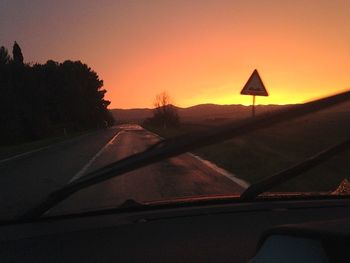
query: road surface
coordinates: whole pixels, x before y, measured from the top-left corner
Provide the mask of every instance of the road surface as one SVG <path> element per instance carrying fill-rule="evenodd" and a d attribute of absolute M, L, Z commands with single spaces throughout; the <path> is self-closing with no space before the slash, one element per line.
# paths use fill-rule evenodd
<path fill-rule="evenodd" d="M 82 176 L 89 172 L 115 161 L 144 150 L 160 139 L 156 136 L 137 125 L 124 125 L 84 135 L 78 138 L 64 142 L 26 156 L 0 163 L 0 219 L 10 218 L 19 214 L 43 200 L 49 193 Z M 65 213 L 115 207 L 121 204 L 128 199 L 133 199 L 138 202 L 147 201 L 165 200 L 180 197 L 203 196 L 207 195 L 240 193 L 244 188 L 220 172 L 210 167 L 197 158 L 189 154 L 182 155 L 162 161 L 128 173 L 83 190 L 75 194 L 52 210 L 51 213 Z"/>

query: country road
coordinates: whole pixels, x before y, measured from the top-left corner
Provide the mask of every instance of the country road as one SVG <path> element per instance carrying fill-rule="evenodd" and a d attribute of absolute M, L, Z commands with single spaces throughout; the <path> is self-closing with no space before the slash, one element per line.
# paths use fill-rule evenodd
<path fill-rule="evenodd" d="M 49 193 L 82 176 L 89 172 L 115 161 L 144 150 L 160 139 L 156 136 L 137 125 L 123 125 L 92 133 L 64 142 L 26 156 L 9 160 L 0 164 L 0 219 L 9 218 L 18 215 L 43 200 Z M 228 177 L 189 154 L 182 155 L 136 170 L 83 190 L 75 194 L 52 210 L 52 214 L 116 207 L 129 198 L 139 202 L 172 199 L 172 198 L 222 194 L 233 194 L 242 192 L 243 188 Z"/>

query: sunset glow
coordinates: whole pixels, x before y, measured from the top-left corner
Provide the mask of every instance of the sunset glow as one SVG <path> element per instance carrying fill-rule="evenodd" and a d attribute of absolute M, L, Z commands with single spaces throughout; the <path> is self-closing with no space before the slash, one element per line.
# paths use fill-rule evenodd
<path fill-rule="evenodd" d="M 121 1 L 104 0 L 100 1 L 50 1 L 38 0 L 32 1 L 0 0 L 0 44 L 10 48 L 15 40 L 21 45 L 26 62 L 45 62 L 49 59 L 60 61 L 67 59 L 80 60 L 92 67 L 104 81 L 107 99 L 111 100 L 110 108 L 151 107 L 155 95 L 164 90 L 168 91 L 177 105 L 184 107 L 202 103 L 235 104 L 251 104 L 251 97 L 239 95 L 240 91 L 254 69 L 258 69 L 271 96 L 257 98 L 257 104 L 284 104 L 304 102 L 313 98 L 335 93 L 350 87 L 350 0 L 276 1 L 215 1 L 180 0 L 172 1 Z"/>

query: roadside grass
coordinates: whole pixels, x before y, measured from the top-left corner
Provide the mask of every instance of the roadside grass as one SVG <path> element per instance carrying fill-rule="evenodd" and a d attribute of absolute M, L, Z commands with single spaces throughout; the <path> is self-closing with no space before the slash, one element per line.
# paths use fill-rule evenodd
<path fill-rule="evenodd" d="M 276 125 L 229 140 L 193 151 L 197 155 L 212 162 L 229 171 L 248 182 L 253 183 L 302 161 L 316 154 L 323 149 L 341 141 L 350 136 L 350 105 L 348 104 L 325 111 Z M 275 191 L 327 191 L 334 190 L 344 178 L 350 179 L 350 150 L 334 157 L 330 160 L 291 180 L 273 189 Z M 153 127 L 144 127 L 164 137 L 168 138 L 184 134 L 188 132 L 206 130 L 200 124 L 197 128 L 193 125 L 183 125 L 177 129 L 164 129 Z"/>
<path fill-rule="evenodd" d="M 79 132 L 72 133 L 66 136 L 59 136 L 51 137 L 40 140 L 14 145 L 8 146 L 0 146 L 0 161 L 4 159 L 10 158 L 17 155 L 32 151 L 55 144 L 61 142 L 77 137 L 86 133 L 91 132 L 91 130 L 87 131 Z"/>

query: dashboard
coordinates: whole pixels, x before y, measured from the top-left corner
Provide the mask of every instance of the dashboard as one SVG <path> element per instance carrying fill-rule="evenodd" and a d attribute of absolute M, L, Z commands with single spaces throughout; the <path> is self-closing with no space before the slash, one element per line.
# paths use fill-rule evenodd
<path fill-rule="evenodd" d="M 253 258 L 257 261 L 256 251 L 264 247 L 261 240 L 268 240 L 267 236 L 274 233 L 281 237 L 281 232 L 267 232 L 287 224 L 305 224 L 316 221 L 339 220 L 346 219 L 350 214 L 350 200 L 344 199 L 331 199 L 329 200 L 291 200 L 259 201 L 243 203 L 232 203 L 196 205 L 145 210 L 141 211 L 135 210 L 100 212 L 68 216 L 50 217 L 30 222 L 14 223 L 5 223 L 0 226 L 0 262 L 247 262 Z M 273 255 L 273 246 L 269 246 L 272 250 L 264 255 Z"/>

